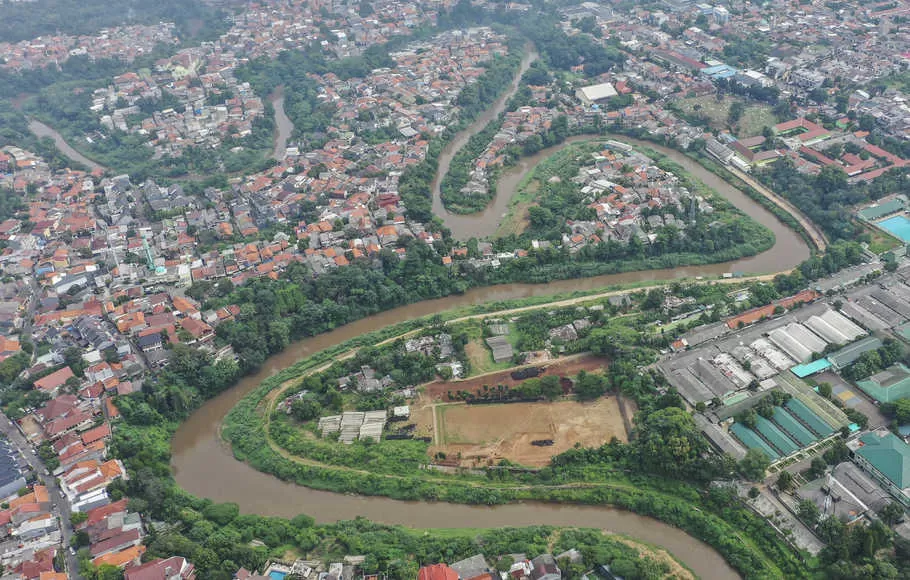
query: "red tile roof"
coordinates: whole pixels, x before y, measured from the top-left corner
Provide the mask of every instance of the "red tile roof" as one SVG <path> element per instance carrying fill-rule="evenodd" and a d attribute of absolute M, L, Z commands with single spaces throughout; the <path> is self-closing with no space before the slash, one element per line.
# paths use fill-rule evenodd
<path fill-rule="evenodd" d="M 422 567 L 418 573 L 418 580 L 459 580 L 459 576 L 455 571 L 445 564 L 441 563 Z"/>
<path fill-rule="evenodd" d="M 87 445 L 110 436 L 111 432 L 109 424 L 104 423 L 96 427 L 88 430 L 82 433 L 81 437 L 84 444 Z"/>
<path fill-rule="evenodd" d="M 60 388 L 70 378 L 74 376 L 72 370 L 67 366 L 53 373 L 34 382 L 35 388 L 41 390 L 50 392 Z"/>

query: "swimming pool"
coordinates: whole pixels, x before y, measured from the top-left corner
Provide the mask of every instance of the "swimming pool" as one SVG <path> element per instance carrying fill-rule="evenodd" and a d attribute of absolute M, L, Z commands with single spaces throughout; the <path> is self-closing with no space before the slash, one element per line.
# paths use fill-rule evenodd
<path fill-rule="evenodd" d="M 287 575 L 287 573 L 275 570 L 273 570 L 269 573 L 269 577 L 273 580 L 284 580 L 284 579 Z"/>
<path fill-rule="evenodd" d="M 877 223 L 879 227 L 887 231 L 906 243 L 906 242 L 910 242 L 910 219 L 903 215 L 898 215 Z"/>

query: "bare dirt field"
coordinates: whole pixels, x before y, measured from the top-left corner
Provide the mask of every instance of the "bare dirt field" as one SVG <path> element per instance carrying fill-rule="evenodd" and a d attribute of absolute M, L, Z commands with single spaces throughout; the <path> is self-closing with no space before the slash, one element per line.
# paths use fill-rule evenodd
<path fill-rule="evenodd" d="M 29 414 L 22 418 L 23 419 L 19 422 L 23 432 L 31 440 L 40 440 L 43 435 L 43 431 L 40 425 L 35 418 L 34 415 Z"/>
<path fill-rule="evenodd" d="M 436 405 L 435 426 L 432 413 L 422 413 L 411 417 L 418 422 L 418 431 L 434 434 L 434 444 L 430 450 L 431 455 L 441 451 L 451 460 L 460 457 L 462 466 L 482 466 L 504 459 L 528 466 L 546 466 L 552 457 L 571 448 L 577 443 L 585 447 L 596 447 L 615 437 L 624 442 L 628 440 L 616 397 L 611 396 L 589 403 L 581 403 L 573 401 L 521 403 L 490 405 Z M 543 447 L 533 446 L 531 441 L 551 439 L 554 445 Z"/>
<path fill-rule="evenodd" d="M 523 381 L 511 378 L 511 373 L 515 368 L 507 370 L 480 375 L 464 380 L 438 381 L 425 385 L 425 395 L 431 400 L 448 401 L 448 392 L 465 391 L 475 393 L 480 392 L 485 384 L 491 387 L 501 384 L 508 386 L 515 386 Z M 599 371 L 609 363 L 607 358 L 588 354 L 577 356 L 567 357 L 544 363 L 538 366 L 546 367 L 540 376 L 551 374 L 561 376 L 575 376 L 582 370 L 589 372 Z"/>

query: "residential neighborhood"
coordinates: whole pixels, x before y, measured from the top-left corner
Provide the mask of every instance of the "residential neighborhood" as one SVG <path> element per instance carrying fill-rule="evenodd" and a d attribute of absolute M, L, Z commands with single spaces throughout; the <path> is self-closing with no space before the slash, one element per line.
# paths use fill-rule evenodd
<path fill-rule="evenodd" d="M 649 414 L 677 406 L 695 424 L 707 456 L 737 467 L 721 478 L 678 484 L 702 518 L 720 489 L 746 514 L 737 526 L 769 529 L 734 546 L 695 531 L 695 519 L 667 523 L 705 541 L 741 575 L 747 547 L 774 558 L 777 540 L 794 552 L 788 556 L 823 576 L 839 563 L 827 520 L 874 536 L 870 550 L 841 547 L 842 560 L 899 562 L 910 533 L 910 261 L 910 188 L 910 2 L 694 1 L 544 3 L 461 1 L 203 0 L 210 21 L 183 18 L 181 0 L 155 16 L 118 5 L 58 9 L 115 25 L 75 27 L 48 14 L 47 0 L 0 0 L 0 9 L 33 10 L 37 35 L 0 34 L 0 563 L 0 580 L 108 579 L 151 580 L 237 579 L 388 580 L 397 564 L 330 540 L 296 518 L 294 542 L 261 526 L 252 533 L 224 529 L 255 515 L 226 491 L 215 503 L 178 486 L 169 442 L 193 412 L 246 376 L 265 380 L 328 348 L 325 366 L 352 359 L 343 373 L 274 400 L 290 422 L 296 405 L 315 394 L 337 397 L 298 440 L 274 427 L 288 446 L 309 451 L 339 441 L 339 449 L 276 468 L 287 448 L 263 460 L 217 439 L 244 469 L 269 471 L 287 485 L 309 479 L 320 493 L 442 501 L 433 486 L 464 485 L 459 501 L 488 505 L 539 499 L 529 491 L 552 458 L 526 465 L 492 453 L 461 461 L 469 438 L 447 441 L 439 400 L 428 405 L 427 431 L 404 433 L 426 381 L 402 381 L 396 370 L 340 345 L 382 330 L 350 325 L 394 311 L 382 326 L 413 322 L 393 359 L 401 366 L 425 356 L 431 378 L 457 386 L 478 368 L 519 385 L 512 368 L 574 355 L 596 328 L 605 387 L 622 410 L 625 438 L 559 447 L 552 480 L 582 489 L 603 484 L 602 501 L 632 510 L 642 506 L 609 486 L 634 472 L 625 464 Z M 402 558 L 418 580 L 583 580 L 647 576 L 641 570 L 573 549 L 555 554 L 481 554 L 451 563 Z M 538 344 L 519 343 L 516 316 L 483 318 L 461 343 L 446 321 L 500 308 L 532 308 L 544 293 L 590 293 L 615 289 L 599 308 L 544 325 Z M 431 482 L 368 471 L 377 448 L 389 438 L 434 445 Z M 268 358 L 317 334 L 338 331 L 316 348 L 307 343 L 280 367 Z M 522 435 L 534 447 L 552 446 L 556 423 Z M 722 308 L 688 285 L 730 287 Z M 292 518 L 308 508 L 256 511 L 256 516 Z M 445 201 L 447 185 L 482 211 Z M 168 513 L 148 508 L 148 497 L 180 504 Z M 571 462 L 587 453 L 602 466 L 587 472 Z M 415 445 L 401 459 L 416 465 L 426 453 Z M 574 397 L 568 374 L 553 399 Z M 484 402 L 465 391 L 454 407 Z M 446 299 L 459 314 L 437 318 Z M 757 458 L 758 478 L 740 467 Z M 242 435 L 276 433 L 242 425 Z M 222 556 L 229 544 L 248 559 Z M 634 359 L 631 343 L 654 355 Z"/>

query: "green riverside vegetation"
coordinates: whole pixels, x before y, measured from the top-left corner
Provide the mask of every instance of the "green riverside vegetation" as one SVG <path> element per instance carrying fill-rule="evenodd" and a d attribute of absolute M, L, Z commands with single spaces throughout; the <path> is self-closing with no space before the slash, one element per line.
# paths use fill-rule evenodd
<path fill-rule="evenodd" d="M 620 345 L 629 338 L 611 330 L 591 332 L 591 350 L 614 358 L 607 376 L 609 388 L 638 399 L 642 409 L 638 419 L 641 446 L 611 443 L 598 450 L 574 450 L 557 457 L 552 465 L 535 474 L 515 474 L 504 470 L 492 479 L 454 477 L 408 468 L 408 463 L 400 464 L 396 474 L 378 475 L 348 468 L 316 462 L 298 463 L 279 454 L 270 446 L 259 407 L 265 397 L 283 383 L 326 364 L 357 345 L 375 343 L 415 327 L 410 322 L 337 346 L 300 362 L 270 378 L 237 405 L 226 418 L 222 434 L 233 443 L 236 457 L 284 480 L 316 488 L 396 498 L 494 504 L 523 500 L 534 500 L 613 505 L 655 517 L 684 529 L 718 549 L 733 566 L 748 577 L 803 576 L 799 562 L 763 521 L 743 507 L 730 491 L 717 490 L 702 499 L 691 484 L 661 477 L 665 465 L 677 466 L 676 472 L 692 479 L 719 476 L 731 466 L 715 461 L 705 464 L 697 456 L 705 445 L 676 395 L 658 396 L 655 391 L 662 378 L 649 374 L 641 375 L 635 370 L 652 356 L 647 348 Z M 352 465 L 355 456 L 364 461 L 366 452 L 373 461 L 386 462 L 378 457 L 383 442 L 373 452 L 368 445 L 355 445 L 356 450 L 338 450 L 350 457 L 335 456 L 335 462 Z M 689 441 L 685 449 L 672 449 L 660 441 L 672 433 Z M 744 544 L 737 534 L 747 534 L 751 539 Z M 396 459 L 408 458 L 395 454 Z"/>

